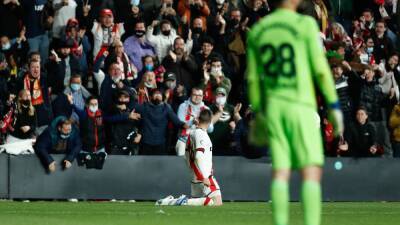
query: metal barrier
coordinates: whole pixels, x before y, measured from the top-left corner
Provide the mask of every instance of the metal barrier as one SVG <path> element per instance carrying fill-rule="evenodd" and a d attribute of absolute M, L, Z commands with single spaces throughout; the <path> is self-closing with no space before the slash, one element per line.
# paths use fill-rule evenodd
<path fill-rule="evenodd" d="M 4 199 L 9 197 L 9 189 L 8 191 L 9 185 L 8 180 L 9 178 L 8 165 L 8 155 L 4 154 L 0 154 L 0 198 Z"/>

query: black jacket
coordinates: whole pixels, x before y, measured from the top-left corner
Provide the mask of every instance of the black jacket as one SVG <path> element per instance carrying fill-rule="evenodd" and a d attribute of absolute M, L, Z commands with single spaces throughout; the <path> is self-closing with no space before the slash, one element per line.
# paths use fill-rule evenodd
<path fill-rule="evenodd" d="M 62 61 L 57 63 L 58 62 L 53 61 L 49 62 L 48 67 L 48 81 L 49 85 L 52 89 L 52 94 L 54 94 L 58 95 L 63 92 L 65 88 L 64 81 L 66 70 L 66 64 L 65 60 L 62 59 Z M 71 54 L 69 58 L 69 63 L 71 72 L 71 76 L 75 74 L 79 74 L 81 71 L 80 65 L 78 60 Z"/>
<path fill-rule="evenodd" d="M 349 151 L 347 154 L 348 156 L 359 157 L 365 157 L 374 156 L 369 152 L 370 147 L 376 144 L 376 133 L 374 128 L 373 125 L 367 122 L 366 124 L 362 125 L 361 125 L 357 123 L 352 124 L 346 129 L 345 134 L 345 139 L 348 143 L 349 147 Z"/>
<path fill-rule="evenodd" d="M 385 95 L 383 93 L 381 88 L 378 83 L 374 81 L 370 82 L 364 81 L 361 85 L 360 96 L 360 100 L 359 105 L 365 107 L 367 110 L 370 121 L 382 121 L 383 119 L 382 114 L 382 110 L 385 99 Z"/>
<path fill-rule="evenodd" d="M 16 114 L 14 118 L 13 125 L 14 130 L 11 134 L 15 137 L 21 139 L 26 139 L 31 138 L 35 135 L 36 123 L 37 123 L 36 116 L 36 112 L 32 115 L 33 116 L 29 115 L 29 108 L 22 108 L 20 111 L 16 110 Z M 29 126 L 30 130 L 25 133 L 20 128 L 24 126 Z"/>
<path fill-rule="evenodd" d="M 196 85 L 195 81 L 197 81 L 201 79 L 200 77 L 196 77 L 194 76 L 196 73 L 198 68 L 193 56 L 189 55 L 187 59 L 183 59 L 179 61 L 174 62 L 171 56 L 167 55 L 164 59 L 162 63 L 165 68 L 167 72 L 172 72 L 176 75 L 176 79 L 177 83 L 182 85 L 188 90 L 192 90 L 190 89 Z"/>
<path fill-rule="evenodd" d="M 79 115 L 80 123 L 80 131 L 82 143 L 82 151 L 95 152 L 105 147 L 105 133 L 103 117 L 102 112 L 98 110 L 96 113 L 91 113 L 88 109 L 80 110 L 74 107 L 75 112 Z"/>

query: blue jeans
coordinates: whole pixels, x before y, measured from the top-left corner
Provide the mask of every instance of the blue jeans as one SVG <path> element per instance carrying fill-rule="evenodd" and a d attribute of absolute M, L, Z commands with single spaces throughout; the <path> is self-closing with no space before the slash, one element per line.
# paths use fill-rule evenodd
<path fill-rule="evenodd" d="M 39 52 L 41 57 L 41 65 L 43 65 L 47 62 L 49 55 L 49 39 L 48 34 L 46 31 L 45 33 L 32 38 L 28 38 L 28 42 L 30 47 L 30 53 L 33 52 Z"/>

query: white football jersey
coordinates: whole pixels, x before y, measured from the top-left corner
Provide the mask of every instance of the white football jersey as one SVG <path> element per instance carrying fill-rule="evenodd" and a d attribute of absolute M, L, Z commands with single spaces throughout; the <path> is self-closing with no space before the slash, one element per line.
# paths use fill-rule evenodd
<path fill-rule="evenodd" d="M 188 155 L 187 159 L 190 167 L 193 173 L 193 181 L 202 181 L 202 179 L 210 177 L 212 174 L 212 143 L 208 135 L 207 131 L 202 129 L 198 128 L 191 132 L 189 138 Z"/>

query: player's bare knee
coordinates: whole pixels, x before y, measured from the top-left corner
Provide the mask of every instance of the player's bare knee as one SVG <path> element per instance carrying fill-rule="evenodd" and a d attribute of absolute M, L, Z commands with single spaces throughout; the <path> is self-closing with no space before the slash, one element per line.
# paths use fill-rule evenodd
<path fill-rule="evenodd" d="M 274 180 L 289 181 L 290 177 L 290 170 L 286 169 L 282 169 L 278 170 L 274 170 L 272 175 Z"/>
<path fill-rule="evenodd" d="M 322 168 L 318 166 L 308 166 L 310 167 L 306 167 L 301 170 L 301 175 L 303 180 L 307 180 L 320 182 L 322 175 Z"/>

